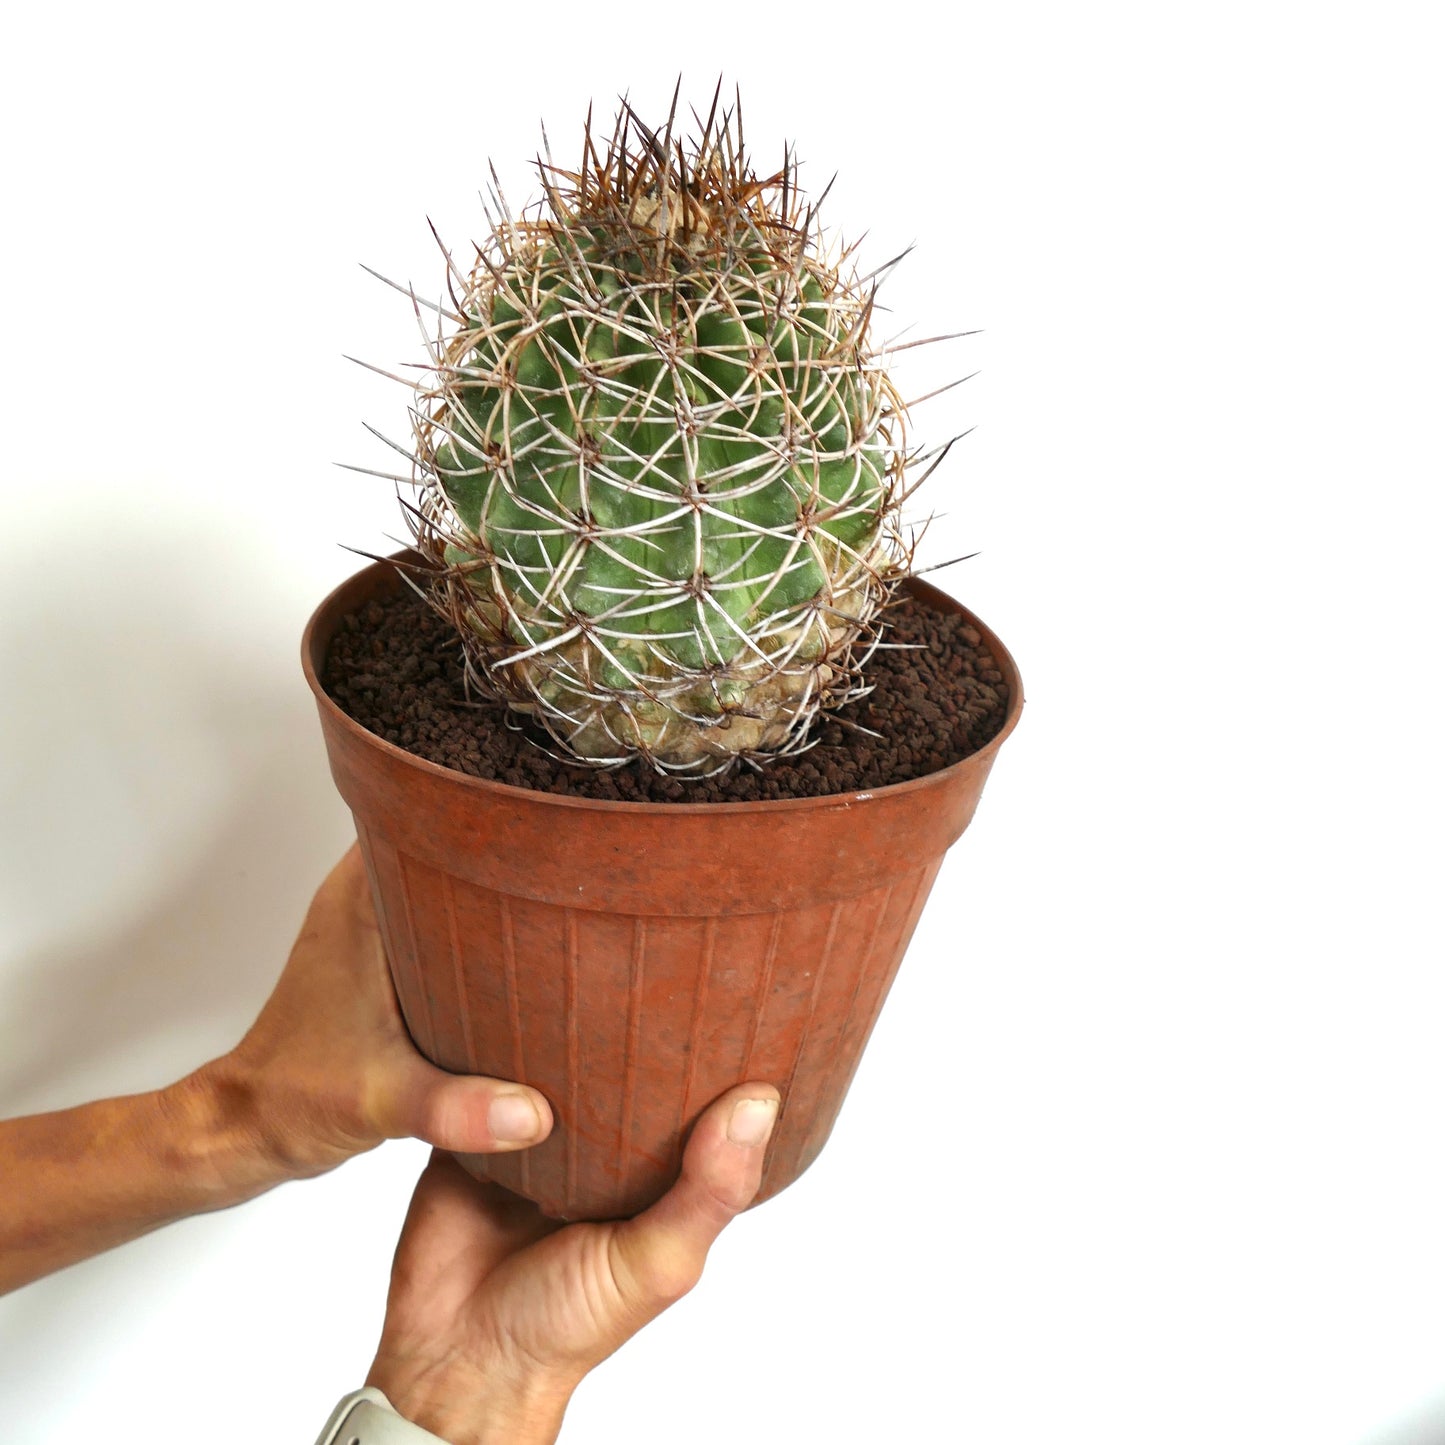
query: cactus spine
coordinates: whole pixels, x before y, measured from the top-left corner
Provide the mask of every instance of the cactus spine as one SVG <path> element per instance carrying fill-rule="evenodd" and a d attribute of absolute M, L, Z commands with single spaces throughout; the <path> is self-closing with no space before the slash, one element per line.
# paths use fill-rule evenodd
<path fill-rule="evenodd" d="M 414 536 L 435 567 L 431 595 L 464 638 L 470 680 L 533 717 L 565 753 L 602 767 L 641 758 L 658 768 L 694 776 L 803 749 L 814 716 L 860 691 L 859 670 L 877 636 L 879 613 L 907 560 L 898 522 L 907 466 L 905 410 L 868 338 L 874 292 L 843 255 L 828 260 L 789 153 L 781 170 L 760 179 L 744 155 L 740 110 L 718 112 L 717 100 L 690 143 L 674 134 L 675 111 L 659 134 L 624 105 L 608 145 L 598 148 L 590 123 L 575 171 L 538 159 L 546 200 L 514 219 L 495 187 L 492 232 L 468 274 L 449 261 L 451 307 L 443 306 L 414 410 Z"/>

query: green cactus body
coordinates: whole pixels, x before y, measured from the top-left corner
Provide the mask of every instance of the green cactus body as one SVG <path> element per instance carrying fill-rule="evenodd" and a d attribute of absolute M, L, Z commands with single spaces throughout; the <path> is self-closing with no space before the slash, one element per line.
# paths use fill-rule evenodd
<path fill-rule="evenodd" d="M 628 113 L 601 161 L 588 141 L 583 169 L 574 175 L 546 166 L 548 214 L 500 225 L 457 301 L 455 333 L 438 345 L 418 413 L 419 542 L 439 566 L 436 601 L 459 625 L 476 678 L 537 720 L 570 755 L 604 766 L 641 757 L 662 768 L 697 774 L 803 747 L 815 713 L 851 694 L 879 610 L 899 569 L 897 514 L 904 462 L 902 405 L 866 347 L 871 295 L 819 255 L 789 167 L 763 183 L 746 167 L 727 125 L 706 129 L 690 154 L 638 126 Z"/>

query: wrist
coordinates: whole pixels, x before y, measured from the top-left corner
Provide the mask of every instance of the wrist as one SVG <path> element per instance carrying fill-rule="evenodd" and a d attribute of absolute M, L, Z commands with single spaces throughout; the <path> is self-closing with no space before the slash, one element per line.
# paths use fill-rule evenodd
<path fill-rule="evenodd" d="M 295 1175 L 265 1129 L 265 1115 L 250 1077 L 228 1055 L 211 1062 L 157 1094 L 162 1115 L 171 1123 L 168 1132 L 176 1158 L 173 1165 L 195 1180 L 214 1209 L 248 1200 Z"/>
<path fill-rule="evenodd" d="M 538 1371 L 482 1369 L 467 1362 L 446 1359 L 421 1363 L 388 1356 L 379 1353 L 365 1382 L 383 1391 L 399 1414 L 446 1440 L 451 1445 L 554 1445 L 576 1382 L 553 1378 Z"/>

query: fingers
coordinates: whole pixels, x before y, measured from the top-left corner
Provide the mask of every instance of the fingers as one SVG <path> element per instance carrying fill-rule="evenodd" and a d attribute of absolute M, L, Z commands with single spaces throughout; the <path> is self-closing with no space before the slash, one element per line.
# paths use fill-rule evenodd
<path fill-rule="evenodd" d="M 359 844 L 353 843 L 332 868 L 316 892 L 308 911 L 308 923 L 322 917 L 353 915 L 358 922 L 373 929 L 376 925 L 369 883 Z"/>
<path fill-rule="evenodd" d="M 476 1204 L 475 1186 L 460 1165 L 446 1152 L 434 1150 L 417 1181 L 398 1242 L 394 1270 L 414 1276 L 430 1273 L 426 1267 L 436 1257 L 447 1258 L 458 1235 L 471 1227 Z"/>
<path fill-rule="evenodd" d="M 354 844 L 328 874 L 312 898 L 292 950 L 291 961 L 305 960 L 310 969 L 331 977 L 339 973 L 363 972 L 373 980 L 387 974 L 386 957 L 374 908 L 369 881 L 358 845 Z"/>
<path fill-rule="evenodd" d="M 494 1184 L 481 1183 L 469 1175 L 451 1154 L 435 1149 L 418 1179 L 398 1244 L 394 1266 L 394 1278 L 437 1294 L 445 1277 L 461 1289 L 473 1288 L 501 1259 L 561 1226 L 541 1215 L 535 1205 Z"/>
<path fill-rule="evenodd" d="M 553 1115 L 546 1098 L 537 1091 L 521 1084 L 487 1077 L 453 1075 L 435 1067 L 414 1054 L 398 1064 L 386 1099 L 378 1101 L 385 1131 L 389 1137 L 417 1137 L 440 1149 L 465 1153 L 500 1153 L 528 1147 L 547 1137 L 553 1126 Z"/>
<path fill-rule="evenodd" d="M 375 976 L 385 993 L 384 1018 L 373 1024 L 374 1031 L 392 1034 L 382 1051 L 387 1063 L 366 1084 L 362 1116 L 376 1122 L 383 1137 L 416 1137 L 441 1149 L 466 1153 L 496 1153 L 524 1148 L 544 1140 L 554 1126 L 551 1111 L 544 1096 L 526 1086 L 492 1078 L 453 1075 L 432 1065 L 419 1054 L 404 1030 L 372 907 L 369 883 L 359 846 L 354 844 L 334 867 L 316 897 L 312 914 L 339 916 L 365 936 L 355 939 L 350 953 L 363 949 L 375 964 Z"/>
<path fill-rule="evenodd" d="M 770 1084 L 744 1084 L 723 1095 L 699 1119 L 685 1149 L 681 1177 L 663 1199 L 632 1220 L 617 1226 L 610 1240 L 611 1261 L 619 1292 L 643 1314 L 644 1321 L 689 1291 L 699 1280 L 708 1250 L 723 1228 L 752 1201 L 761 1183 L 766 1147 L 778 1114 L 779 1094 Z"/>
<path fill-rule="evenodd" d="M 434 1148 L 414 1190 L 412 1205 L 413 1211 L 433 1209 L 437 1200 L 449 1216 L 473 1224 L 482 1220 L 505 1233 L 538 1238 L 563 1228 L 563 1223 L 543 1215 L 535 1203 L 493 1181 L 479 1179 L 471 1175 L 451 1152 Z"/>

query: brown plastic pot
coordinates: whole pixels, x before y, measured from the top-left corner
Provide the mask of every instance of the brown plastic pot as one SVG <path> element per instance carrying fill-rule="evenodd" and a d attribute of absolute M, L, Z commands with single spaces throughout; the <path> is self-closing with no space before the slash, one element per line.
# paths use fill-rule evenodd
<path fill-rule="evenodd" d="M 553 1105 L 557 1127 L 545 1143 L 524 1152 L 463 1158 L 467 1169 L 530 1198 L 556 1219 L 631 1215 L 659 1197 L 676 1177 L 687 1130 L 710 1100 L 741 1081 L 773 1081 L 784 1095 L 758 1200 L 794 1182 L 825 1144 L 945 852 L 970 822 L 994 757 L 1019 718 L 1023 693 L 1015 664 L 995 635 L 945 594 L 914 579 L 905 586 L 935 609 L 959 613 L 982 633 L 1010 688 L 1007 716 L 999 734 L 979 752 L 931 776 L 869 792 L 765 803 L 646 804 L 581 800 L 480 780 L 415 757 L 360 727 L 328 697 L 319 681 L 328 645 L 343 616 L 401 586 L 392 567 L 378 562 L 351 578 L 321 603 L 302 639 L 303 666 L 319 708 L 333 779 L 353 813 L 402 1010 L 418 1047 L 443 1069 L 521 1080 L 539 1089 Z"/>

